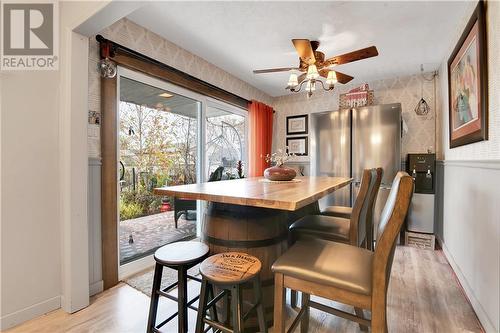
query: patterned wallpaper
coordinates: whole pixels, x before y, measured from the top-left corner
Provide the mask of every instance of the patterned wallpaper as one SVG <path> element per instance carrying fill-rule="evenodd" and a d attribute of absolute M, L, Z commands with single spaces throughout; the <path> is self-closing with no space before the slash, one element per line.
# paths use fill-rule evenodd
<path fill-rule="evenodd" d="M 256 99 L 272 106 L 276 109 L 274 125 L 274 149 L 285 145 L 285 122 L 286 116 L 291 115 L 327 111 L 338 109 L 338 94 L 349 90 L 353 87 L 349 85 L 344 86 L 339 85 L 334 92 L 316 92 L 309 101 L 303 93 L 274 98 L 201 58 L 192 54 L 185 50 L 127 19 L 122 19 L 101 32 L 103 36 L 208 82 L 248 99 Z M 403 137 L 402 158 L 409 152 L 424 152 L 428 149 L 439 150 L 435 143 L 435 119 L 436 109 L 434 105 L 434 82 L 425 80 L 419 75 L 387 79 L 368 82 L 371 88 L 375 90 L 375 104 L 401 102 L 403 109 L 403 116 L 408 128 L 408 133 Z M 100 116 L 100 78 L 96 69 L 99 58 L 98 44 L 93 36 L 90 40 L 89 55 L 89 115 L 92 114 L 92 119 Z M 89 157 L 100 157 L 100 142 L 98 125 L 89 125 Z M 412 111 L 420 98 L 422 82 L 423 86 L 424 97 L 432 108 L 428 116 L 418 116 Z M 309 157 L 299 157 L 298 161 L 309 162 Z M 426 78 L 432 77 L 431 73 L 425 73 Z"/>
<path fill-rule="evenodd" d="M 444 59 L 440 71 L 442 74 L 439 81 L 439 97 L 442 110 L 443 110 L 441 119 L 443 124 L 443 132 L 438 134 L 442 141 L 444 157 L 445 160 L 473 160 L 500 159 L 500 49 L 500 2 L 496 1 L 487 1 L 487 37 L 488 67 L 488 94 L 489 116 L 489 140 L 449 149 L 448 100 L 447 63 L 448 57 Z M 460 37 L 476 5 L 476 2 L 471 2 L 468 14 L 460 25 L 453 43 L 449 50 L 448 54 L 452 53 L 455 43 Z"/>
<path fill-rule="evenodd" d="M 402 116 L 408 129 L 403 137 L 401 155 L 402 160 L 406 159 L 406 154 L 412 152 L 425 152 L 429 149 L 434 151 L 441 148 L 436 146 L 435 140 L 436 136 L 435 126 L 436 114 L 435 97 L 433 74 L 428 72 L 423 75 L 416 75 L 386 79 L 368 82 L 370 89 L 374 89 L 375 104 L 402 103 Z M 276 111 L 275 116 L 273 149 L 285 146 L 286 138 L 286 117 L 290 115 L 309 114 L 318 112 L 338 110 L 339 94 L 354 88 L 350 85 L 340 85 L 332 92 L 316 91 L 309 100 L 304 93 L 274 98 L 273 105 Z M 414 109 L 421 97 L 422 84 L 424 97 L 432 109 L 427 116 L 417 116 Z M 309 162 L 309 157 L 296 157 L 296 161 Z"/>
<path fill-rule="evenodd" d="M 129 20 L 123 18 L 99 33 L 113 41 L 142 53 L 157 60 L 219 87 L 249 100 L 255 99 L 272 105 L 272 97 L 243 81 L 226 72 L 220 68 L 193 54 Z M 100 78 L 96 69 L 99 59 L 98 44 L 95 37 L 91 37 L 89 51 L 89 114 L 100 116 Z M 89 125 L 89 157 L 100 157 L 99 135 L 95 125 Z"/>

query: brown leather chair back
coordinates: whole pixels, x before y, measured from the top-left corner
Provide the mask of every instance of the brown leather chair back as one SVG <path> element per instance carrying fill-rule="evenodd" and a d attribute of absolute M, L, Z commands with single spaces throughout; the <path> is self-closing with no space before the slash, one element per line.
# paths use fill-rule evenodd
<path fill-rule="evenodd" d="M 379 237 L 377 241 L 374 255 L 372 284 L 373 288 L 372 301 L 372 308 L 377 307 L 385 309 L 385 303 L 387 290 L 396 242 L 398 236 L 402 225 L 406 217 L 413 192 L 414 181 L 406 172 L 398 172 L 393 182 L 391 190 L 382 213 L 378 229 L 378 233 Z M 376 304 L 383 301 L 383 304 Z"/>
<path fill-rule="evenodd" d="M 370 185 L 369 193 L 368 202 L 364 211 L 361 216 L 362 220 L 366 221 L 365 226 L 365 235 L 366 241 L 365 248 L 373 251 L 374 229 L 373 222 L 374 210 L 380 187 L 381 182 L 383 175 L 383 169 L 381 168 L 371 169 L 372 177 L 372 182 Z"/>
<path fill-rule="evenodd" d="M 360 246 L 366 237 L 366 220 L 370 196 L 371 192 L 370 191 L 374 187 L 376 179 L 376 169 L 365 169 L 363 172 L 359 191 L 352 211 L 350 223 L 350 236 L 351 244 L 354 245 Z"/>

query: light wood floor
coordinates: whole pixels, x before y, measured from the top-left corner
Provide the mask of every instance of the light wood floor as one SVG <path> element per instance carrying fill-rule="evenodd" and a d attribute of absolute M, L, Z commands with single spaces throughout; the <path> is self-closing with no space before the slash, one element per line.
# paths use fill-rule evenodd
<path fill-rule="evenodd" d="M 398 247 L 395 255 L 388 298 L 388 322 L 390 332 L 481 332 L 482 329 L 471 307 L 467 301 L 452 272 L 451 268 L 440 251 L 428 251 L 405 247 Z M 74 314 L 70 315 L 61 310 L 57 310 L 7 331 L 8 333 L 24 332 L 103 332 L 108 333 L 145 332 L 149 302 L 149 297 L 123 283 L 93 298 L 90 306 Z M 311 311 L 310 332 L 315 333 L 338 332 L 359 332 L 358 325 L 345 320 L 313 309 Z M 167 299 L 160 304 L 160 313 L 173 313 L 175 304 Z M 194 329 L 195 312 L 189 311 L 190 332 Z M 177 332 L 175 323 L 168 323 L 163 332 Z M 193 284 L 190 289 L 191 294 L 196 293 L 197 285 Z M 289 318 L 296 311 L 288 309 Z"/>

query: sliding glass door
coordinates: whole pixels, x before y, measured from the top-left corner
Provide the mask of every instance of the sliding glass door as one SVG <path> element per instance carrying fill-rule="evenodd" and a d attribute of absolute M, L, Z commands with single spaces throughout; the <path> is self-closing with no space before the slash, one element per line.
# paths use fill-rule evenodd
<path fill-rule="evenodd" d="M 198 178 L 198 147 L 199 143 L 198 132 L 202 103 L 196 96 L 187 96 L 172 90 L 162 83 L 140 74 L 120 69 L 119 86 L 118 152 L 119 168 L 119 227 L 120 265 L 149 255 L 162 245 L 177 241 L 191 239 L 196 237 L 197 202 L 193 200 L 185 200 L 158 196 L 152 193 L 155 187 L 196 183 Z"/>
<path fill-rule="evenodd" d="M 119 181 L 117 188 L 119 199 L 119 217 L 118 226 L 120 269 L 147 258 L 159 247 L 175 241 L 193 239 L 200 233 L 201 217 L 201 202 L 181 198 L 161 197 L 153 194 L 153 189 L 157 187 L 189 184 L 206 181 L 241 178 L 245 172 L 247 157 L 247 111 L 211 99 L 146 75 L 119 67 L 118 76 L 118 136 L 117 140 Z M 130 273 L 141 268 L 140 264 L 133 267 L 125 270 Z"/>

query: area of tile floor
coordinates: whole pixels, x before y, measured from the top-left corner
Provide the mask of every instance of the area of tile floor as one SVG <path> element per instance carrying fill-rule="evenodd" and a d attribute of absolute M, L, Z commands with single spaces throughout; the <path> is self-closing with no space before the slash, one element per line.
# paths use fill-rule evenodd
<path fill-rule="evenodd" d="M 196 220 L 186 220 L 183 214 L 178 221 L 178 229 L 175 228 L 173 211 L 161 213 L 128 220 L 121 221 L 119 225 L 120 237 L 120 263 L 128 262 L 146 253 L 151 253 L 152 250 L 169 243 L 181 240 L 194 238 L 196 235 Z M 132 236 L 133 242 L 130 242 L 130 236 Z"/>

